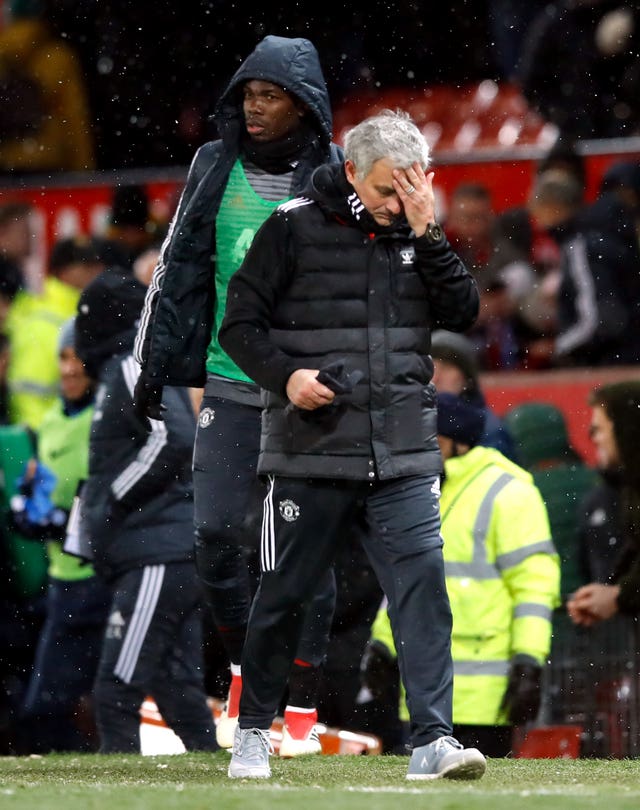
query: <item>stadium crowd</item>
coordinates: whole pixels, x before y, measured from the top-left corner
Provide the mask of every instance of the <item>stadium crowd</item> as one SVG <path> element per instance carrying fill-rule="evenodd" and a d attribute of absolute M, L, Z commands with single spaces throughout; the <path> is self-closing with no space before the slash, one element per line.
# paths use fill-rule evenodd
<path fill-rule="evenodd" d="M 391 19 L 387 5 L 353 3 L 330 31 L 316 5 L 300 1 L 273 18 L 260 10 L 242 22 L 227 3 L 156 4 L 157 40 L 148 36 L 148 12 L 129 3 L 83 3 L 40 0 L 11 0 L 0 36 L 0 90 L 6 100 L 23 91 L 7 66 L 18 41 L 41 44 L 41 55 L 20 51 L 37 81 L 44 76 L 38 57 L 61 72 L 41 93 L 44 110 L 62 84 L 69 106 L 41 130 L 41 109 L 0 135 L 0 172 L 11 178 L 64 171 L 192 164 L 192 183 L 203 169 L 193 154 L 233 122 L 233 112 L 216 106 L 253 47 L 271 30 L 285 37 L 310 37 L 320 53 L 329 97 L 335 102 L 357 91 L 373 93 L 383 85 L 411 87 L 484 78 L 517 81 L 533 106 L 558 127 L 558 140 L 538 165 L 525 205 L 497 212 L 483 182 L 465 182 L 454 190 L 440 223 L 452 248 L 476 280 L 480 316 L 462 333 L 436 332 L 433 337 L 434 384 L 444 403 L 437 431 L 445 460 L 443 491 L 451 549 L 464 556 L 465 525 L 454 528 L 458 498 L 468 498 L 465 515 L 480 515 L 495 481 L 509 475 L 510 485 L 492 504 L 491 526 L 474 532 L 491 549 L 502 592 L 477 586 L 476 602 L 487 597 L 513 611 L 514 625 L 501 637 L 507 653 L 481 655 L 471 632 L 459 578 L 446 573 L 454 621 L 454 669 L 504 656 L 509 664 L 487 687 L 497 711 L 489 720 L 482 713 L 488 702 L 474 688 L 454 694 L 454 727 L 460 741 L 496 756 L 516 751 L 525 731 L 535 725 L 582 722 L 584 755 L 606 755 L 593 695 L 616 689 L 637 641 L 632 618 L 638 613 L 638 542 L 635 410 L 640 403 L 640 213 L 640 161 L 618 160 L 602 176 L 596 199 L 585 199 L 585 164 L 576 145 L 582 139 L 621 137 L 640 133 L 640 19 L 634 4 L 611 2 L 507 2 L 455 2 L 426 18 L 419 3 L 397 3 Z M 180 507 L 179 532 L 187 534 L 193 499 L 188 473 L 196 434 L 228 396 L 226 359 L 210 373 L 212 346 L 207 349 L 207 390 L 190 383 L 174 402 L 150 383 L 140 428 L 139 400 L 107 440 L 139 448 L 115 482 L 123 500 L 104 505 L 105 532 L 149 533 L 163 549 L 118 560 L 89 560 L 75 525 L 74 503 L 98 451 L 90 443 L 91 419 L 108 412 L 101 397 L 126 397 L 136 385 L 133 340 L 154 270 L 167 269 L 160 250 L 195 189 L 194 185 L 165 221 L 154 221 L 143 186 L 120 188 L 114 195 L 105 234 L 56 239 L 42 279 L 29 275 L 35 213 L 27 203 L 0 200 L 0 462 L 3 472 L 0 645 L 0 753 L 40 753 L 52 750 L 138 750 L 130 735 L 141 687 L 152 696 L 192 748 L 217 749 L 206 696 L 233 703 L 242 644 L 215 615 L 215 598 L 206 593 L 184 605 L 176 625 L 155 627 L 165 658 L 148 662 L 142 685 L 131 685 L 118 622 L 138 590 L 169 601 L 197 576 L 213 591 L 227 587 L 206 574 L 200 512 L 198 567 L 185 544 L 175 551 L 171 531 L 148 520 Z M 407 751 L 406 707 L 393 641 L 379 626 L 388 619 L 382 590 L 355 535 L 335 559 L 335 610 L 323 663 L 314 682 L 307 676 L 280 708 L 323 723 L 377 734 L 387 752 Z M 570 445 L 561 412 L 541 406 L 510 410 L 501 421 L 486 404 L 481 384 L 482 372 L 614 367 L 630 371 L 627 381 L 594 391 L 589 406 L 598 464 L 590 468 Z M 163 452 L 164 471 L 175 470 L 160 505 L 151 499 L 143 526 L 123 520 L 141 459 Z M 299 181 L 282 172 L 275 153 L 254 173 L 271 208 Z M 517 539 L 503 529 L 514 507 L 535 515 Z M 223 456 L 212 444 L 196 466 L 201 477 Z M 259 532 L 248 491 L 242 532 Z M 256 402 L 242 399 L 229 406 L 229 413 L 255 416 Z M 93 328 L 104 342 L 99 363 L 85 341 Z M 576 53 L 588 59 L 587 82 L 573 79 Z M 245 543 L 243 563 L 256 580 L 255 545 Z M 474 462 L 496 478 L 473 490 Z M 107 363 L 123 352 L 129 356 L 119 375 Z M 598 674 L 591 690 L 577 679 L 588 668 Z M 624 717 L 629 736 L 640 726 L 640 717 Z M 244 161 L 265 159 L 244 144 Z M 495 748 L 477 728 L 493 729 Z M 177 427 L 163 417 L 164 406 L 179 420 Z M 457 43 L 462 58 L 450 59 L 451 42 Z M 613 651 L 620 670 L 605 667 Z M 158 685 L 159 674 L 181 691 Z M 319 750 L 293 746 L 291 755 Z M 446 565 L 462 563 L 445 552 Z"/>

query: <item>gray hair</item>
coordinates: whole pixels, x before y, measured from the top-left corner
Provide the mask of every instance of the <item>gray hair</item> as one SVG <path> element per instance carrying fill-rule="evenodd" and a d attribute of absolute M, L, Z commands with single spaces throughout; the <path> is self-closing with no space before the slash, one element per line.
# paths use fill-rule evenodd
<path fill-rule="evenodd" d="M 386 109 L 364 120 L 346 133 L 344 140 L 344 158 L 354 163 L 357 178 L 362 181 L 370 172 L 375 162 L 381 159 L 388 159 L 395 168 L 409 168 L 414 162 L 418 162 L 424 170 L 428 167 L 430 160 L 429 146 L 409 114 L 401 110 Z"/>

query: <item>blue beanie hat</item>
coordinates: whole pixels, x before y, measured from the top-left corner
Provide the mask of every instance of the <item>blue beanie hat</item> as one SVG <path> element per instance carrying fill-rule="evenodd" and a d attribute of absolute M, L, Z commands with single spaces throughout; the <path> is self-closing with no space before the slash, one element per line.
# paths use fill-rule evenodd
<path fill-rule="evenodd" d="M 63 349 L 70 347 L 75 350 L 75 315 L 66 321 L 62 326 L 59 333 L 58 344 L 58 350 L 59 354 Z"/>
<path fill-rule="evenodd" d="M 438 393 L 437 411 L 437 430 L 438 434 L 449 438 L 472 447 L 479 443 L 484 430 L 486 414 L 485 409 L 456 395 L 446 392 Z"/>

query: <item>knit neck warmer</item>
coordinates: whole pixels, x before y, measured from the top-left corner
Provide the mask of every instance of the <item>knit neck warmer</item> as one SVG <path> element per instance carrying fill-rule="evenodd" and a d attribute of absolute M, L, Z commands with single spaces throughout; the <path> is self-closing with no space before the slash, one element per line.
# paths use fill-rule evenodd
<path fill-rule="evenodd" d="M 242 151 L 246 158 L 261 169 L 271 174 L 282 174 L 292 171 L 298 163 L 304 150 L 317 139 L 317 135 L 311 126 L 303 120 L 298 128 L 289 133 L 284 139 L 264 143 L 253 140 L 246 134 L 242 141 Z"/>

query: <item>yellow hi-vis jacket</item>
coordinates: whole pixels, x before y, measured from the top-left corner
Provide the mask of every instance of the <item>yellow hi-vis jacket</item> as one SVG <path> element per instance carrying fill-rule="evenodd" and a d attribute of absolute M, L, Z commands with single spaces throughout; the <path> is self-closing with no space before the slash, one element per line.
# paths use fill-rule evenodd
<path fill-rule="evenodd" d="M 12 424 L 23 424 L 37 431 L 47 411 L 56 403 L 59 396 L 60 380 L 58 349 L 60 329 L 69 318 L 75 315 L 81 290 L 49 275 L 44 281 L 41 294 L 24 291 L 18 293 L 10 309 L 7 321 L 7 333 L 10 343 L 10 358 L 7 376 L 9 392 L 9 416 Z"/>
<path fill-rule="evenodd" d="M 559 605 L 560 583 L 559 559 L 552 542 L 546 506 L 530 474 L 493 449 L 477 446 L 464 455 L 447 460 L 440 501 L 446 580 L 453 617 L 452 652 L 454 667 L 453 722 L 457 724 L 507 725 L 508 721 L 500 706 L 506 688 L 511 659 L 517 654 L 527 654 L 543 665 L 550 651 L 552 610 Z M 387 611 L 383 605 L 374 622 L 371 635 L 395 651 Z M 399 714 L 406 719 L 408 715 L 403 697 Z"/>

